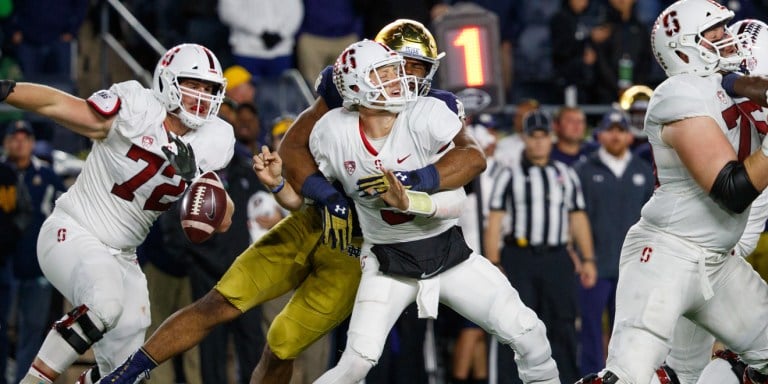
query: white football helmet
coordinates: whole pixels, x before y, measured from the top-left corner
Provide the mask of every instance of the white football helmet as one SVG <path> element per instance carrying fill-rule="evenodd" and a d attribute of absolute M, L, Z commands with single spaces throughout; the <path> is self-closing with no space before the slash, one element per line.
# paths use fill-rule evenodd
<path fill-rule="evenodd" d="M 333 80 L 343 100 L 343 107 L 354 111 L 360 105 L 373 109 L 379 109 L 397 113 L 403 110 L 407 102 L 414 100 L 419 90 L 409 90 L 408 82 L 417 82 L 415 77 L 405 75 L 404 60 L 399 54 L 383 44 L 366 39 L 352 44 L 344 50 L 335 62 L 333 70 Z M 396 73 L 396 77 L 382 80 L 377 70 L 387 66 L 394 66 Z M 393 88 L 396 84 L 398 88 Z"/>
<path fill-rule="evenodd" d="M 168 112 L 178 116 L 184 125 L 190 128 L 195 129 L 217 116 L 219 108 L 224 99 L 226 80 L 223 76 L 221 65 L 215 55 L 209 49 L 197 44 L 181 44 L 170 49 L 159 61 L 154 71 L 153 84 L 153 89 L 155 96 L 164 106 Z M 215 86 L 212 94 L 202 93 L 197 90 L 180 86 L 180 79 L 195 79 L 211 83 Z M 182 96 L 192 97 L 197 100 L 197 105 L 188 110 L 182 104 Z"/>
<path fill-rule="evenodd" d="M 703 33 L 709 29 L 720 24 L 726 25 L 734 16 L 733 12 L 713 0 L 680 0 L 667 7 L 659 16 L 655 22 L 651 34 L 651 44 L 655 57 L 668 76 L 687 73 L 705 76 L 721 70 L 737 70 L 742 63 L 749 55 L 749 50 L 739 49 L 740 41 L 746 41 L 746 35 L 738 35 L 734 37 L 726 27 L 726 36 L 714 43 L 707 40 L 703 37 Z M 720 54 L 721 50 L 732 47 L 736 47 L 736 53 L 725 57 Z"/>
<path fill-rule="evenodd" d="M 746 34 L 750 40 L 742 46 L 745 49 L 751 49 L 751 55 L 746 61 L 743 70 L 749 74 L 768 76 L 768 25 L 760 20 L 750 19 L 735 22 L 730 28 L 733 34 Z"/>

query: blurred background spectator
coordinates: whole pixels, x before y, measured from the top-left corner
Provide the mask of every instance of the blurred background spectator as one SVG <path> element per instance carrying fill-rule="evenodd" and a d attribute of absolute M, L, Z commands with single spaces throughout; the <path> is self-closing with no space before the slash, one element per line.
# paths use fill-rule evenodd
<path fill-rule="evenodd" d="M 550 22 L 550 34 L 552 38 L 552 60 L 555 74 L 556 90 L 559 95 L 557 103 L 565 103 L 565 91 L 570 87 L 574 87 L 570 92 L 576 92 L 576 102 L 588 104 L 591 100 L 590 93 L 595 77 L 595 65 L 597 58 L 594 45 L 603 41 L 608 38 L 609 31 L 602 25 L 602 20 L 605 16 L 599 1 L 595 0 L 564 0 L 562 8 L 552 18 Z"/>
<path fill-rule="evenodd" d="M 630 148 L 633 138 L 629 122 L 623 111 L 616 110 L 606 113 L 597 129 L 597 137 L 600 145 L 598 149 L 573 166 L 579 177 L 585 201 L 586 211 L 592 230 L 598 276 L 596 284 L 591 288 L 579 287 L 579 303 L 581 319 L 579 364 L 582 376 L 605 368 L 605 350 L 613 323 L 615 308 L 615 293 L 617 284 L 620 254 L 624 238 L 630 226 L 635 224 L 640 216 L 640 210 L 653 192 L 655 179 L 650 164 L 631 153 Z"/>
<path fill-rule="evenodd" d="M 7 123 L 3 145 L 5 153 L 2 161 L 15 171 L 17 180 L 17 226 L 20 231 L 20 236 L 16 247 L 12 248 L 10 260 L 12 267 L 14 284 L 15 322 L 16 333 L 15 352 L 17 366 L 26 367 L 30 366 L 37 353 L 50 324 L 47 314 L 54 292 L 52 285 L 44 277 L 37 259 L 37 238 L 44 221 L 52 211 L 54 202 L 65 190 L 62 180 L 54 172 L 50 165 L 33 156 L 35 141 L 32 128 L 28 121 L 20 120 Z M 22 370 L 18 370 L 14 382 L 20 382 L 26 372 Z"/>
<path fill-rule="evenodd" d="M 0 384 L 5 384 L 15 378 L 13 377 L 6 378 L 6 372 L 8 367 L 9 349 L 10 345 L 8 327 L 8 320 L 11 307 L 12 287 L 13 279 L 9 260 L 11 252 L 15 248 L 19 238 L 19 230 L 16 225 L 15 218 L 17 199 L 17 178 L 12 168 L 0 161 Z"/>
<path fill-rule="evenodd" d="M 623 91 L 634 84 L 646 84 L 650 82 L 651 67 L 655 64 L 650 45 L 650 30 L 638 18 L 636 11 L 636 0 L 608 0 L 604 27 L 610 31 L 609 37 L 602 42 L 595 45 L 597 54 L 596 73 L 591 102 L 597 104 L 609 104 L 617 100 Z"/>
<path fill-rule="evenodd" d="M 26 77 L 35 81 L 39 81 L 53 78 L 74 81 L 73 60 L 76 56 L 77 42 L 79 30 L 87 12 L 89 4 L 88 0 L 37 0 L 33 1 L 15 1 L 13 11 L 7 27 L 10 41 L 16 56 Z"/>
<path fill-rule="evenodd" d="M 582 110 L 578 107 L 563 106 L 557 112 L 553 124 L 553 129 L 556 137 L 556 141 L 554 145 L 550 156 L 553 160 L 557 160 L 571 166 L 576 162 L 585 158 L 586 156 L 597 148 L 594 142 L 586 140 L 587 127 L 586 116 Z"/>
<path fill-rule="evenodd" d="M 296 53 L 297 65 L 303 77 L 309 84 L 313 83 L 323 68 L 328 65 L 332 65 L 338 56 L 346 47 L 360 39 L 362 32 L 362 21 L 354 4 L 354 0 L 304 0 L 305 14 L 297 40 Z"/>
<path fill-rule="evenodd" d="M 256 92 L 256 88 L 253 82 L 252 74 L 245 68 L 239 65 L 233 65 L 225 69 L 224 76 L 227 79 L 226 92 L 227 97 L 232 100 L 235 104 L 250 103 L 255 103 Z"/>
<path fill-rule="evenodd" d="M 267 77 L 279 77 L 286 69 L 295 68 L 294 59 L 295 34 L 298 32 L 304 13 L 303 3 L 299 0 L 219 0 L 218 13 L 220 18 L 229 28 L 230 33 L 229 38 L 234 63 L 245 68 L 256 78 Z"/>

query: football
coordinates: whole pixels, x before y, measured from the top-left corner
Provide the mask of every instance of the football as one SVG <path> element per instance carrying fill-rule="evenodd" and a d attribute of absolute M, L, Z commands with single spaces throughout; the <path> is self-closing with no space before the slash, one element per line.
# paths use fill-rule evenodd
<path fill-rule="evenodd" d="M 221 181 L 215 172 L 209 171 L 200 176 L 192 182 L 182 199 L 180 210 L 181 225 L 186 236 L 192 243 L 201 243 L 210 238 L 226 216 L 227 202 L 227 194 Z"/>

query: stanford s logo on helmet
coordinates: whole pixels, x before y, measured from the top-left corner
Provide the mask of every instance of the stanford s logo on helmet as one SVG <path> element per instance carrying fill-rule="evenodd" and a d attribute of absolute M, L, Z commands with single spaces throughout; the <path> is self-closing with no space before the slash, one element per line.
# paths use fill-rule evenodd
<path fill-rule="evenodd" d="M 666 8 L 659 16 L 654 24 L 651 34 L 651 44 L 655 57 L 668 76 L 687 73 L 705 76 L 721 70 L 736 70 L 748 56 L 750 51 L 741 48 L 741 42 L 746 41 L 746 35 L 742 34 L 733 36 L 726 27 L 725 31 L 726 35 L 720 40 L 716 42 L 711 42 L 704 38 L 703 33 L 711 28 L 728 23 L 733 18 L 734 13 L 716 2 L 709 0 L 680 0 Z M 724 49 L 735 47 L 737 52 L 728 56 L 723 56 L 719 53 Z"/>
<path fill-rule="evenodd" d="M 677 11 L 672 11 L 664 15 L 663 19 L 663 23 L 665 30 L 666 36 L 671 37 L 679 32 L 680 28 L 679 22 L 677 18 Z"/>
<path fill-rule="evenodd" d="M 416 82 L 415 77 L 405 75 L 404 60 L 399 54 L 383 44 L 366 39 L 352 44 L 337 58 L 333 68 L 333 80 L 343 100 L 343 106 L 350 110 L 356 110 L 360 105 L 373 109 L 381 109 L 396 113 L 403 110 L 407 102 L 414 100 L 417 95 L 407 87 L 409 82 Z M 378 70 L 391 65 L 396 73 L 395 78 L 381 79 Z M 389 94 L 387 88 L 399 83 L 398 94 Z"/>
<path fill-rule="evenodd" d="M 163 105 L 168 112 L 178 116 L 184 125 L 190 128 L 195 129 L 217 116 L 220 105 L 223 101 L 226 82 L 219 62 L 215 55 L 208 49 L 198 44 L 182 44 L 168 50 L 159 61 L 154 72 L 152 88 L 155 96 Z M 212 94 L 202 93 L 195 90 L 180 86 L 181 79 L 193 79 L 213 84 L 214 88 Z M 186 96 L 197 100 L 197 106 L 190 112 L 182 106 L 182 96 Z"/>

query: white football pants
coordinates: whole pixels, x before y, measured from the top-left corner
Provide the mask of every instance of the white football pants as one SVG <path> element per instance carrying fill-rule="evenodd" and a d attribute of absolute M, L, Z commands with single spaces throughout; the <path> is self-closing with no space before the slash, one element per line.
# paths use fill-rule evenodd
<path fill-rule="evenodd" d="M 85 304 L 107 330 L 103 338 L 93 346 L 95 357 L 101 372 L 109 372 L 125 360 L 143 344 L 146 330 L 150 324 L 149 300 L 146 279 L 138 263 L 134 249 L 123 251 L 108 247 L 85 230 L 66 214 L 58 210 L 53 213 L 45 222 L 40 232 L 37 245 L 38 257 L 41 268 L 47 279 L 75 306 Z"/>
<path fill-rule="evenodd" d="M 765 366 L 768 359 L 768 337 L 766 333 L 768 313 L 768 286 L 745 260 L 729 254 L 713 254 L 695 245 L 644 225 L 642 221 L 630 229 L 622 250 L 616 301 L 616 320 L 610 344 L 606 369 L 616 374 L 624 384 L 640 384 L 649 383 L 655 369 L 660 366 L 669 352 L 669 344 L 678 320 L 682 316 L 711 331 L 712 335 L 736 352 L 748 363 L 759 369 Z M 712 288 L 713 296 L 706 299 L 707 286 Z"/>

